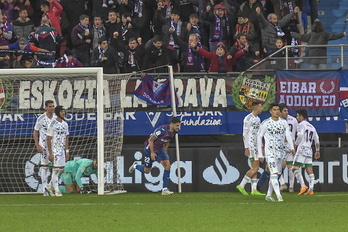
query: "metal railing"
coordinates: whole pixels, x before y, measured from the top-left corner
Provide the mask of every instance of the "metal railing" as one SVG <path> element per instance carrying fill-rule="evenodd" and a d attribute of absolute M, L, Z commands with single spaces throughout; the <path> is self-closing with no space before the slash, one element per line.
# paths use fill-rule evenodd
<path fill-rule="evenodd" d="M 331 67 L 334 65 L 329 65 L 328 69 L 343 69 L 346 62 L 347 64 L 348 62 L 348 44 L 340 44 L 336 45 L 289 45 L 285 46 L 281 49 L 271 54 L 262 60 L 252 66 L 244 72 L 255 71 L 263 71 L 268 70 L 268 71 L 277 69 L 286 70 L 292 69 L 311 70 L 304 65 L 304 67 L 297 65 L 293 68 L 289 67 L 292 62 L 298 64 L 299 63 L 308 64 L 309 59 L 326 59 L 321 63 L 327 63 L 327 59 L 332 59 L 336 61 L 335 64 L 339 63 L 339 67 Z M 312 48 L 321 48 L 319 47 L 327 48 L 327 56 L 322 56 L 310 57 L 306 55 L 306 50 Z M 289 57 L 289 49 L 293 48 L 299 50 L 299 54 L 302 54 L 297 57 Z M 266 65 L 273 61 L 284 61 L 284 67 L 272 67 L 272 65 Z M 285 50 L 285 57 L 277 57 L 278 54 L 283 52 Z M 304 51 L 300 49 L 306 49 Z M 347 61 L 345 62 L 345 59 L 347 59 Z"/>

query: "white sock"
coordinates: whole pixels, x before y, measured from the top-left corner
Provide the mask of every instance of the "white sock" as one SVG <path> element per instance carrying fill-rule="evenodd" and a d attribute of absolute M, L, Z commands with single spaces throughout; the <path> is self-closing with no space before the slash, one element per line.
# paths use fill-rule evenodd
<path fill-rule="evenodd" d="M 249 177 L 245 175 L 242 180 L 240 184 L 241 187 L 244 188 L 246 184 L 250 182 L 250 178 Z"/>
<path fill-rule="evenodd" d="M 295 177 L 293 171 L 289 169 L 289 174 L 288 172 L 289 176 L 289 188 L 293 188 L 294 186 L 294 179 Z"/>
<path fill-rule="evenodd" d="M 273 187 L 271 182 L 271 178 L 269 181 L 268 191 L 267 192 L 267 197 L 272 197 L 273 191 Z"/>
<path fill-rule="evenodd" d="M 294 173 L 295 177 L 296 177 L 300 184 L 301 188 L 305 186 L 304 180 L 300 169 L 298 171 L 297 169 Z"/>
<path fill-rule="evenodd" d="M 279 187 L 278 176 L 277 174 L 272 174 L 270 177 L 271 183 L 273 187 L 273 189 L 278 199 L 281 197 L 280 191 Z"/>
<path fill-rule="evenodd" d="M 309 191 L 313 191 L 314 187 L 314 184 L 315 178 L 314 174 L 310 174 L 309 177 L 310 178 L 309 185 Z"/>
<path fill-rule="evenodd" d="M 257 191 L 257 179 L 256 178 L 252 178 L 251 181 L 251 186 L 252 192 Z"/>
<path fill-rule="evenodd" d="M 56 191 L 60 192 L 59 191 L 58 183 L 60 174 L 63 172 L 63 169 L 57 168 L 53 168 L 52 173 L 52 178 L 50 183 L 53 187 L 55 190 Z"/>
<path fill-rule="evenodd" d="M 42 188 L 44 193 L 46 186 L 47 188 L 48 182 L 48 177 L 50 176 L 50 172 L 49 167 L 41 167 L 41 174 L 40 172 L 42 183 Z"/>

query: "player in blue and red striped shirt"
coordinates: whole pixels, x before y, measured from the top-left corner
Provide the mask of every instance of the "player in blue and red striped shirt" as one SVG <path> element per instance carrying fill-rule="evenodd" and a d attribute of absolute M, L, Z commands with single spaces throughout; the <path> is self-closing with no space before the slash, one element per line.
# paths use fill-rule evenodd
<path fill-rule="evenodd" d="M 148 173 L 151 171 L 153 162 L 156 161 L 160 162 L 164 166 L 163 182 L 162 195 L 171 195 L 174 193 L 168 190 L 169 177 L 171 165 L 170 164 L 169 157 L 167 153 L 167 148 L 168 150 L 170 140 L 177 134 L 180 127 L 180 119 L 174 116 L 171 120 L 169 125 L 163 125 L 155 129 L 155 130 L 144 143 L 144 152 L 145 156 L 144 160 L 144 164 L 138 165 L 135 161 L 129 169 L 129 172 L 132 173 L 136 169 L 143 173 Z"/>

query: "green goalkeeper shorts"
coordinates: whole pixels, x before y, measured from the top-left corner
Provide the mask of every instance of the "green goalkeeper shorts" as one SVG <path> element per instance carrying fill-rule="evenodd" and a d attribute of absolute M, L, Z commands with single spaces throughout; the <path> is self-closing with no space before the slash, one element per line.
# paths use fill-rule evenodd
<path fill-rule="evenodd" d="M 75 175 L 72 173 L 68 172 L 64 172 L 61 176 L 62 182 L 67 185 L 70 185 L 74 183 L 75 181 L 76 183 L 75 179 Z"/>

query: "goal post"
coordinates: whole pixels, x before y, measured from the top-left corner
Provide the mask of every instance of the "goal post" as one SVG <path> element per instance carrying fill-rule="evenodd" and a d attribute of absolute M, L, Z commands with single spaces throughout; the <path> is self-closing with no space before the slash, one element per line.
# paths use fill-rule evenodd
<path fill-rule="evenodd" d="M 53 100 L 56 106 L 61 104 L 67 113 L 66 120 L 69 126 L 70 148 L 72 159 L 81 158 L 98 158 L 98 177 L 92 176 L 83 181 L 91 188 L 98 186 L 98 194 L 109 194 L 125 192 L 117 168 L 117 162 L 122 150 L 123 138 L 123 114 L 121 85 L 127 82 L 132 74 L 124 74 L 106 75 L 102 73 L 102 68 L 70 68 L 60 69 L 2 69 L 0 76 L 0 146 L 2 153 L 0 157 L 0 193 L 42 193 L 41 178 L 40 155 L 36 150 L 32 134 L 37 117 L 44 112 L 44 101 Z"/>

